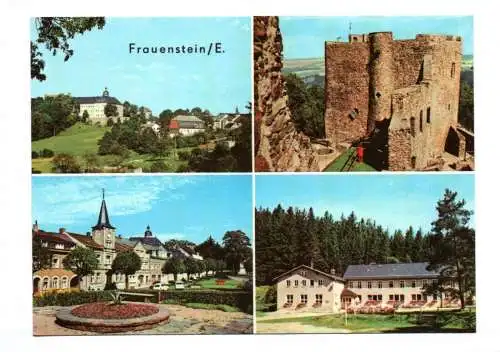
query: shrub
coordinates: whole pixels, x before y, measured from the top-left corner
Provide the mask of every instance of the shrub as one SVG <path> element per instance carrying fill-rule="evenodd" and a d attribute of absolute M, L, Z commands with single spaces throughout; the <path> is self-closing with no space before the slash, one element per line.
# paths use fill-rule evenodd
<path fill-rule="evenodd" d="M 39 158 L 39 153 L 35 151 L 32 151 L 32 159 L 36 159 Z"/>
<path fill-rule="evenodd" d="M 33 297 L 33 304 L 35 307 L 52 306 L 69 306 L 95 302 L 102 301 L 109 301 L 112 299 L 111 295 L 109 291 L 83 291 L 79 292 L 67 292 L 43 294 L 42 296 L 38 297 Z"/>
<path fill-rule="evenodd" d="M 264 303 L 268 304 L 272 304 L 272 303 L 276 304 L 277 300 L 277 293 L 276 286 L 274 285 L 272 286 L 270 286 L 266 292 L 264 299 Z"/>
<path fill-rule="evenodd" d="M 60 173 L 79 173 L 81 169 L 75 157 L 69 154 L 63 153 L 56 155 L 52 161 L 53 167 L 53 171 Z"/>
<path fill-rule="evenodd" d="M 158 302 L 158 296 L 162 302 L 167 301 L 172 304 L 198 303 L 218 305 L 227 305 L 235 307 L 251 315 L 253 311 L 253 295 L 249 292 L 238 290 L 226 290 L 190 289 L 165 291 L 156 291 L 147 289 L 149 290 L 134 290 L 134 292 L 150 293 L 154 294 L 153 302 Z"/>
<path fill-rule="evenodd" d="M 156 161 L 152 163 L 150 168 L 150 172 L 164 172 L 169 171 L 169 167 L 168 166 L 165 162 L 161 161 Z"/>
<path fill-rule="evenodd" d="M 190 156 L 190 153 L 186 151 L 179 151 L 178 154 L 179 159 L 184 161 L 188 161 Z"/>
<path fill-rule="evenodd" d="M 54 151 L 53 151 L 49 149 L 45 148 L 39 154 L 40 157 L 46 158 L 50 158 L 54 156 L 55 155 Z"/>

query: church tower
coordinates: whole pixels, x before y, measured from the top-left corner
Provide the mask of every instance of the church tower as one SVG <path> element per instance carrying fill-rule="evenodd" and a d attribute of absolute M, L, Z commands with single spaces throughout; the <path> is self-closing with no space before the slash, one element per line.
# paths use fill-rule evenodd
<path fill-rule="evenodd" d="M 153 237 L 153 234 L 152 233 L 149 225 L 147 225 L 146 232 L 145 230 L 144 237 Z"/>
<path fill-rule="evenodd" d="M 106 204 L 105 197 L 104 188 L 102 191 L 102 199 L 101 206 L 98 218 L 96 225 L 92 227 L 92 239 L 97 243 L 101 245 L 106 249 L 115 249 L 115 227 L 112 226 L 110 222 Z"/>

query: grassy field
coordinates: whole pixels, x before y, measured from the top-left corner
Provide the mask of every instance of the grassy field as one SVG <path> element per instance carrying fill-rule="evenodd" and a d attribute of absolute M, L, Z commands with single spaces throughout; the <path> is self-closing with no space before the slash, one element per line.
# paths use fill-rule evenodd
<path fill-rule="evenodd" d="M 375 315 L 377 314 L 363 315 L 349 315 L 346 324 L 345 315 L 341 314 L 333 314 L 317 316 L 302 317 L 275 319 L 262 321 L 262 323 L 268 324 L 279 323 L 298 323 L 307 325 L 337 329 L 347 329 L 354 332 L 365 333 L 377 332 L 390 333 L 417 332 L 475 332 L 475 322 L 472 327 L 468 321 L 475 315 L 475 311 L 469 312 L 465 312 L 443 313 L 437 313 L 441 318 L 446 319 L 446 323 L 438 327 L 417 323 L 417 314 Z"/>
<path fill-rule="evenodd" d="M 354 148 L 350 148 L 342 154 L 329 165 L 324 171 L 327 172 L 334 172 L 347 171 L 342 169 L 346 163 L 350 154 L 354 152 Z M 353 165 L 352 169 L 348 171 L 377 171 L 376 169 L 369 165 L 364 163 L 360 163 L 356 161 Z"/>
<path fill-rule="evenodd" d="M 237 289 L 240 282 L 240 281 L 236 280 L 226 279 L 224 281 L 224 285 L 217 285 L 216 282 L 217 279 L 213 278 L 206 278 L 208 279 L 203 279 L 196 282 L 195 284 L 201 286 L 201 288 L 212 289 Z"/>
<path fill-rule="evenodd" d="M 62 153 L 70 154 L 75 156 L 80 165 L 84 164 L 83 156 L 88 153 L 96 154 L 98 150 L 98 142 L 110 128 L 78 123 L 56 136 L 32 142 L 32 151 L 40 151 L 44 149 L 49 149 L 53 151 L 57 154 Z M 178 169 L 180 165 L 187 165 L 186 161 L 179 160 L 172 155 L 162 157 L 146 154 L 138 154 L 132 151 L 129 157 L 120 162 L 123 165 L 129 165 L 133 168 L 149 169 L 154 161 L 163 161 L 170 167 L 170 171 L 174 172 Z M 43 173 L 48 173 L 52 172 L 52 158 L 39 158 L 37 159 L 32 159 L 32 168 Z M 98 166 L 112 166 L 119 163 L 119 157 L 111 155 L 102 156 L 98 155 Z M 191 151 L 192 147 L 178 149 L 177 151 Z"/>

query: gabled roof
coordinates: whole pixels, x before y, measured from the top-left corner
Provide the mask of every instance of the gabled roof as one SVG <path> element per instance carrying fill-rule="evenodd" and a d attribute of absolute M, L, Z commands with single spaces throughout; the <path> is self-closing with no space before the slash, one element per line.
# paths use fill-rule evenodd
<path fill-rule="evenodd" d="M 428 263 L 423 262 L 421 263 L 407 263 L 385 264 L 354 265 L 349 265 L 344 274 L 344 279 L 386 278 L 400 278 L 423 277 L 433 278 L 438 276 L 438 272 L 427 270 Z"/>
<path fill-rule="evenodd" d="M 116 98 L 115 97 L 103 96 L 94 96 L 90 97 L 74 97 L 74 100 L 79 104 L 86 104 L 105 103 L 121 105 L 120 101 Z"/>
<path fill-rule="evenodd" d="M 134 249 L 133 248 L 133 247 L 126 244 L 115 241 L 115 248 L 117 252 L 126 252 Z"/>
<path fill-rule="evenodd" d="M 136 241 L 140 242 L 144 245 L 148 245 L 156 247 L 163 247 L 163 245 L 161 241 L 158 238 L 154 237 L 130 237 L 129 240 L 132 241 Z"/>
<path fill-rule="evenodd" d="M 341 297 L 357 297 L 358 295 L 352 291 L 347 288 L 344 288 L 341 293 Z"/>
<path fill-rule="evenodd" d="M 59 233 L 46 232 L 41 230 L 37 231 L 39 232 L 33 232 L 33 236 L 43 241 L 58 243 L 64 244 L 69 246 L 74 244 L 73 242 L 65 238 L 61 237 Z"/>
<path fill-rule="evenodd" d="M 84 245 L 90 248 L 99 249 L 103 249 L 104 247 L 93 240 L 91 236 L 84 235 L 73 233 L 67 233 L 68 235 Z"/>
<path fill-rule="evenodd" d="M 70 279 L 76 276 L 76 274 L 72 271 L 60 268 L 50 268 L 46 269 L 42 269 L 34 273 L 33 272 L 33 277 L 41 277 L 39 278 L 47 277 L 54 277 L 54 276 L 58 277 L 62 277 L 66 276 Z"/>
<path fill-rule="evenodd" d="M 276 281 L 290 274 L 295 271 L 300 269 L 304 269 L 316 272 L 316 273 L 324 276 L 336 281 L 344 282 L 344 279 L 340 277 L 329 274 L 326 273 L 320 270 L 312 268 L 312 267 L 305 265 L 300 265 L 274 278 L 273 281 Z"/>

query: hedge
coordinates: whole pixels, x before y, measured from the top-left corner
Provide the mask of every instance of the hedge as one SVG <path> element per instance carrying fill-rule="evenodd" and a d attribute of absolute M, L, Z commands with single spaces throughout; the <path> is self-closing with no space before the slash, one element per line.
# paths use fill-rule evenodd
<path fill-rule="evenodd" d="M 153 302 L 158 302 L 158 296 L 160 296 L 160 301 L 168 300 L 169 302 L 190 303 L 199 303 L 212 304 L 216 305 L 221 304 L 236 307 L 242 311 L 252 315 L 253 311 L 253 299 L 251 291 L 250 292 L 241 290 L 220 290 L 202 289 L 188 290 L 190 289 L 179 290 L 157 291 L 147 289 L 149 290 L 135 290 L 132 292 L 137 292 L 154 294 Z"/>
<path fill-rule="evenodd" d="M 69 306 L 82 304 L 95 302 L 100 301 L 108 301 L 112 299 L 109 291 L 82 291 L 78 292 L 62 292 L 49 294 L 45 294 L 39 297 L 33 297 L 33 307 L 54 306 Z"/>

